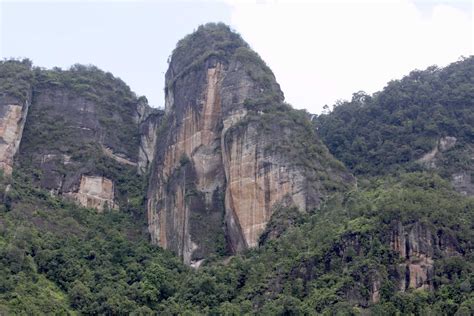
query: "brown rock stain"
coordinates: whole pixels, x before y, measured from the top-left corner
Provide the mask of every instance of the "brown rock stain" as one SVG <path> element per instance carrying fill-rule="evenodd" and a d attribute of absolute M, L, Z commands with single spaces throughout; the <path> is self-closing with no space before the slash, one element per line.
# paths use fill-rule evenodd
<path fill-rule="evenodd" d="M 434 259 L 433 258 L 435 250 L 442 252 L 447 256 L 453 256 L 460 255 L 448 239 L 445 240 L 431 233 L 430 229 L 419 223 L 415 223 L 407 227 L 403 226 L 401 223 L 397 223 L 396 228 L 392 230 L 390 247 L 395 251 L 399 253 L 403 261 L 399 266 L 399 272 L 405 277 L 401 277 L 399 287 L 402 292 L 410 288 L 415 289 L 420 289 L 433 290 Z"/>
<path fill-rule="evenodd" d="M 15 104 L 5 106 L 7 107 L 4 116 L 0 118 L 0 169 L 2 169 L 6 175 L 11 175 L 13 168 L 13 159 L 18 149 L 19 143 L 20 142 L 24 123 L 22 112 L 23 107 Z"/>
<path fill-rule="evenodd" d="M 202 110 L 198 111 L 190 106 L 186 107 L 185 114 L 180 122 L 175 122 L 176 138 L 165 150 L 163 167 L 161 171 L 163 182 L 167 182 L 173 173 L 182 164 L 181 160 L 184 154 L 192 161 L 197 177 L 196 188 L 206 194 L 206 201 L 210 205 L 213 192 L 217 186 L 223 186 L 223 177 L 215 176 L 222 167 L 221 157 L 216 152 L 220 145 L 220 134 L 218 129 L 221 118 L 221 107 L 219 91 L 219 86 L 222 79 L 222 66 L 218 63 L 215 68 L 207 69 L 207 84 L 203 92 Z M 163 183 L 157 193 L 158 208 L 149 203 L 149 227 L 152 237 L 152 242 L 160 244 L 163 248 L 168 248 L 167 235 L 171 226 L 178 230 L 181 237 L 180 247 L 177 251 L 186 263 L 190 263 L 193 250 L 197 247 L 191 240 L 189 233 L 189 212 L 185 197 L 186 197 L 185 187 L 181 187 L 173 192 L 171 196 L 162 189 Z M 166 199 L 173 199 L 173 203 L 166 203 Z M 173 205 L 171 209 L 167 209 L 167 205 Z M 182 184 L 186 182 L 185 176 Z M 159 236 L 158 240 L 155 236 Z"/>
<path fill-rule="evenodd" d="M 292 202 L 302 211 L 306 209 L 304 193 L 300 184 L 303 178 L 299 171 L 294 170 L 273 156 L 266 157 L 258 141 L 258 131 L 251 126 L 241 137 L 234 140 L 228 149 L 228 175 L 226 199 L 229 201 L 228 205 L 236 216 L 236 220 L 239 224 L 247 247 L 257 247 L 259 238 L 272 214 L 273 205 L 287 197 L 291 198 Z"/>
<path fill-rule="evenodd" d="M 177 138 L 175 142 L 169 146 L 166 151 L 163 171 L 163 175 L 168 177 L 175 168 L 179 166 L 182 155 L 185 154 L 190 158 L 196 149 L 202 146 L 209 146 L 219 138 L 217 128 L 221 115 L 221 109 L 218 85 L 221 79 L 221 73 L 222 67 L 219 63 L 215 68 L 208 69 L 207 76 L 208 82 L 205 94 L 205 99 L 203 105 L 202 114 L 196 111 L 191 107 L 187 107 L 184 117 L 179 124 Z"/>
<path fill-rule="evenodd" d="M 85 207 L 97 209 L 99 211 L 103 211 L 107 207 L 113 209 L 118 209 L 118 205 L 114 201 L 114 186 L 113 182 L 109 179 L 103 177 L 97 176 L 84 176 L 84 174 L 81 178 L 80 185 L 78 192 L 71 192 L 65 193 L 65 196 L 69 196 L 76 200 L 79 204 Z"/>

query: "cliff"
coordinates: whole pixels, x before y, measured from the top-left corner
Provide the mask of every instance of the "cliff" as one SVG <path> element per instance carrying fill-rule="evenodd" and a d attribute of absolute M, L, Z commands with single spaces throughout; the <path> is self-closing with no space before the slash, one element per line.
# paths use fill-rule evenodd
<path fill-rule="evenodd" d="M 196 263 L 213 253 L 227 251 L 233 253 L 257 246 L 259 236 L 264 230 L 277 204 L 295 205 L 302 213 L 317 208 L 321 201 L 337 187 L 344 188 L 350 186 L 354 179 L 345 171 L 343 166 L 332 158 L 324 146 L 315 136 L 305 115 L 285 104 L 283 94 L 271 71 L 260 58 L 240 37 L 224 25 L 207 24 L 180 41 L 173 53 L 166 76 L 166 112 L 159 135 L 148 191 L 148 223 L 152 242 L 174 251 L 180 255 L 187 264 Z"/>
<path fill-rule="evenodd" d="M 140 143 L 138 155 L 138 171 L 141 175 L 147 173 L 150 167 L 155 155 L 158 131 L 160 125 L 164 114 L 162 110 L 152 108 L 148 106 L 148 102 L 145 97 L 138 98 L 136 113 L 137 111 L 136 120 L 139 126 L 139 131 Z"/>
<path fill-rule="evenodd" d="M 359 315 L 474 315 L 473 293 L 474 249 L 474 216 L 472 147 L 472 58 L 463 59 L 445 68 L 414 72 L 400 81 L 391 82 L 382 92 L 369 96 L 361 92 L 354 94 L 352 101 L 338 104 L 332 112 L 316 117 L 288 106 L 272 72 L 238 35 L 222 24 L 207 24 L 179 42 L 171 57 L 166 79 L 166 110 L 150 109 L 145 97 L 137 97 L 123 81 L 92 66 L 75 65 L 68 70 L 36 68 L 28 60 L 0 62 L 0 170 L 0 246 L 0 314 L 116 314 L 311 315 L 316 314 Z M 329 152 L 318 136 L 319 132 L 334 154 L 358 174 L 358 182 Z M 193 267 L 206 266 L 194 272 L 182 262 Z"/>
<path fill-rule="evenodd" d="M 31 69 L 32 65 L 30 61 L 26 60 L 22 61 L 7 61 L 0 62 L 0 168 L 6 176 L 11 176 L 13 169 L 14 158 L 18 150 L 26 120 L 31 99 L 32 88 L 31 85 L 32 78 Z"/>
<path fill-rule="evenodd" d="M 2 62 L 0 72 L 0 84 L 2 88 L 0 99 L 0 132 L 2 139 L 0 146 L 0 166 L 8 176 L 15 169 L 30 176 L 35 185 L 49 191 L 53 194 L 71 198 L 86 207 L 92 207 L 101 210 L 105 207 L 116 208 L 120 206 L 128 207 L 132 198 L 143 196 L 143 192 L 136 192 L 138 188 L 130 188 L 131 183 L 137 184 L 142 181 L 137 174 L 137 170 L 142 174 L 147 173 L 156 139 L 156 127 L 162 114 L 160 110 L 154 110 L 149 107 L 145 98 L 139 98 L 119 79 L 92 66 L 75 65 L 68 70 L 56 68 L 49 70 L 34 68 L 28 60 L 20 61 L 11 60 Z M 129 194 L 130 189 L 135 193 Z"/>

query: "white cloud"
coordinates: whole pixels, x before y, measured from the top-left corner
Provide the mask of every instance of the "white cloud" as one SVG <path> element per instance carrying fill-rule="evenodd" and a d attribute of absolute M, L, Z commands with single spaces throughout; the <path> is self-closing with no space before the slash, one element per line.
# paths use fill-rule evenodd
<path fill-rule="evenodd" d="M 389 80 L 401 78 L 415 68 L 422 69 L 434 64 L 442 66 L 455 61 L 462 55 L 467 56 L 473 54 L 473 27 L 472 12 L 468 12 L 443 3 L 432 3 L 428 12 L 422 10 L 412 1 L 377 1 L 353 2 L 347 1 L 228 1 L 232 8 L 232 25 L 272 68 L 285 94 L 287 101 L 297 108 L 305 108 L 312 112 L 319 113 L 325 104 L 331 105 L 338 99 L 350 99 L 353 92 L 361 90 L 371 93 L 381 89 Z"/>

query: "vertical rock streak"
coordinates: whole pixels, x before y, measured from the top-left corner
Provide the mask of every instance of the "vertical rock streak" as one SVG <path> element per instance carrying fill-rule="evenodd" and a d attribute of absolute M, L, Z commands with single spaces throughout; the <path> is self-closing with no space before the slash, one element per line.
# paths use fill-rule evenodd
<path fill-rule="evenodd" d="M 434 262 L 435 252 L 442 253 L 446 256 L 453 256 L 460 255 L 456 249 L 454 241 L 446 237 L 439 237 L 431 233 L 430 229 L 419 223 L 416 223 L 408 227 L 404 226 L 400 223 L 396 223 L 396 227 L 392 230 L 391 237 L 391 247 L 394 251 L 398 252 L 402 260 L 399 266 L 400 274 L 406 276 L 400 278 L 400 282 L 399 286 L 401 291 L 405 291 L 411 288 L 416 289 L 420 288 L 429 290 L 433 290 Z"/>
<path fill-rule="evenodd" d="M 197 97 L 197 106 L 180 103 L 185 98 L 179 97 L 180 91 L 168 91 L 167 111 L 171 116 L 170 140 L 164 145 L 163 158 L 157 188 L 148 204 L 149 229 L 152 241 L 166 248 L 174 249 L 189 264 L 192 260 L 192 251 L 199 247 L 199 242 L 190 232 L 190 215 L 193 211 L 187 198 L 191 189 L 203 195 L 203 203 L 206 210 L 215 209 L 214 192 L 224 189 L 224 205 L 216 211 L 223 215 L 231 250 L 237 252 L 257 246 L 259 238 L 272 214 L 272 206 L 286 198 L 304 212 L 306 208 L 306 200 L 304 188 L 305 179 L 300 170 L 294 168 L 282 157 L 266 153 L 264 149 L 272 140 L 260 134 L 257 126 L 250 124 L 242 129 L 233 130 L 245 117 L 247 113 L 242 104 L 249 91 L 250 84 L 240 82 L 237 89 L 227 86 L 225 93 L 222 85 L 228 72 L 220 62 L 206 69 L 206 81 L 202 86 L 202 101 Z M 191 177 L 182 177 L 179 185 L 170 190 L 170 183 L 174 181 L 177 173 L 182 168 L 184 173 L 188 168 L 182 164 L 189 158 L 195 177 L 192 184 L 193 188 L 186 186 Z M 234 94 L 242 101 L 236 105 L 224 103 L 222 93 Z M 227 95 L 225 100 L 231 100 L 236 98 Z M 175 240 L 174 245 L 169 243 L 170 238 Z M 178 111 L 182 111 L 181 120 Z M 224 106 L 228 112 L 223 113 Z M 233 110 L 228 110 L 231 105 Z"/>
<path fill-rule="evenodd" d="M 11 175 L 13 170 L 13 159 L 18 150 L 22 136 L 23 131 L 25 124 L 29 106 L 29 102 L 25 101 L 23 106 L 16 104 L 11 104 L 3 105 L 0 114 L 0 169 L 3 170 L 5 175 Z"/>
<path fill-rule="evenodd" d="M 295 154 L 303 154 L 301 143 L 303 137 L 311 137 L 310 128 L 295 122 L 304 119 L 283 102 L 284 96 L 271 71 L 240 37 L 228 29 L 217 26 L 204 27 L 179 43 L 172 56 L 166 78 L 165 118 L 162 126 L 165 130 L 159 137 L 149 182 L 147 207 L 149 228 L 152 242 L 172 250 L 193 266 L 212 253 L 227 251 L 234 253 L 256 246 L 270 219 L 275 205 L 295 206 L 302 212 L 306 211 L 308 205 L 318 207 L 322 197 L 322 178 L 339 183 L 344 179 L 351 183 L 352 179 L 343 168 L 326 172 L 320 176 L 316 174 L 326 163 L 321 159 L 332 159 L 322 144 L 316 144 L 324 149 L 310 154 L 298 163 L 294 159 Z M 299 138 L 297 146 L 293 146 L 293 137 Z M 281 113 L 283 118 L 273 118 L 275 113 Z M 280 147 L 273 144 L 280 141 L 285 144 Z"/>

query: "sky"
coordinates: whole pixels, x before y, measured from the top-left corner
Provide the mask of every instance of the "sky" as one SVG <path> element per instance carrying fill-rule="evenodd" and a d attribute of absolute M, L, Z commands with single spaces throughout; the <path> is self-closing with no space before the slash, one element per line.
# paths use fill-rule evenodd
<path fill-rule="evenodd" d="M 201 24 L 220 21 L 228 24 L 241 35 L 272 69 L 289 103 L 300 109 L 304 108 L 313 113 L 321 113 L 324 105 L 332 105 L 338 100 L 350 99 L 353 93 L 362 90 L 370 94 L 382 89 L 388 81 L 401 78 L 414 69 L 424 69 L 432 65 L 445 66 L 463 56 L 473 55 L 474 39 L 473 4 L 470 0 L 449 1 L 441 0 L 371 0 L 359 1 L 341 0 L 286 1 L 282 0 L 160 1 L 42 1 L 0 0 L 0 58 L 30 58 L 36 66 L 51 68 L 56 66 L 67 68 L 76 63 L 92 64 L 121 78 L 139 95 L 145 95 L 153 107 L 164 107 L 164 74 L 168 68 L 167 61 L 178 40 L 194 30 Z"/>

